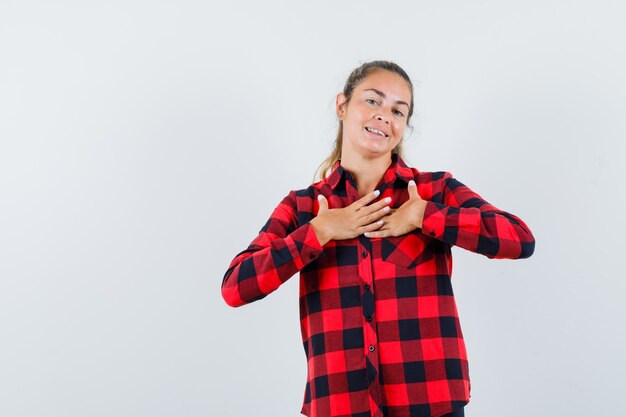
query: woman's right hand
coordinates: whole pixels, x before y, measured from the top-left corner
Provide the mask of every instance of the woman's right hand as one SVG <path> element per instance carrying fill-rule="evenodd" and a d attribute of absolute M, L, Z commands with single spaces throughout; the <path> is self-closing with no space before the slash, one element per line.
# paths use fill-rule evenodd
<path fill-rule="evenodd" d="M 317 216 L 310 221 L 319 241 L 322 246 L 330 240 L 335 240 L 350 239 L 369 231 L 374 231 L 381 227 L 384 222 L 380 218 L 388 214 L 390 207 L 388 206 L 391 201 L 390 196 L 368 206 L 369 203 L 377 198 L 379 194 L 378 190 L 370 193 L 344 208 L 328 209 L 328 201 L 321 193 L 318 198 L 319 204 L 319 211 Z"/>

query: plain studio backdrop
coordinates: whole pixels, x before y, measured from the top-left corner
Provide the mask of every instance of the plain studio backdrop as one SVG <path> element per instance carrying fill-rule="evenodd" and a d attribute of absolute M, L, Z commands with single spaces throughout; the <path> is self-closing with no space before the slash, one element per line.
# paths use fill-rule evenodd
<path fill-rule="evenodd" d="M 472 395 L 467 417 L 606 416 L 624 412 L 620 399 L 626 387 L 624 236 L 624 163 L 626 132 L 625 6 L 619 1 L 429 2 L 315 1 L 224 2 L 186 1 L 39 2 L 2 0 L 0 14 L 0 416 L 149 416 L 296 417 L 300 414 L 306 379 L 306 359 L 301 340 L 298 311 L 298 273 L 263 300 L 234 309 L 224 303 L 219 288 L 230 261 L 252 241 L 282 198 L 292 189 L 307 188 L 317 167 L 331 150 L 337 126 L 333 101 L 351 70 L 367 60 L 388 59 L 400 64 L 414 80 L 416 107 L 407 139 L 407 163 L 423 171 L 446 170 L 496 206 L 526 220 L 537 240 L 533 257 L 522 260 L 492 260 L 454 246 L 453 284 L 469 356 Z"/>

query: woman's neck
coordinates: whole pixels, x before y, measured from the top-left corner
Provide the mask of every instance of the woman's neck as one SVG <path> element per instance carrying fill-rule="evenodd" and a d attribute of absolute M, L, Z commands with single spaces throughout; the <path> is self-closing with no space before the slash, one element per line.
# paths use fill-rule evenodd
<path fill-rule="evenodd" d="M 391 163 L 391 154 L 373 158 L 365 158 L 357 154 L 342 155 L 340 163 L 343 168 L 351 173 L 356 182 L 360 198 L 373 191 L 380 181 Z"/>

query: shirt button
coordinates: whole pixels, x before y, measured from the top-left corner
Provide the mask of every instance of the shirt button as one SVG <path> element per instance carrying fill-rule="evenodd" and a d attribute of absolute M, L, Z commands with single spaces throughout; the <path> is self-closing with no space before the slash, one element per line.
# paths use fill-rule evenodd
<path fill-rule="evenodd" d="M 363 258 L 367 257 L 368 254 L 365 250 L 363 253 L 362 251 L 362 256 Z"/>
<path fill-rule="evenodd" d="M 373 317 L 370 316 L 366 317 L 366 320 L 369 322 L 373 321 L 372 320 L 372 318 Z"/>
<path fill-rule="evenodd" d="M 376 348 L 372 345 L 371 346 L 370 344 L 369 349 L 372 353 L 375 349 Z"/>
<path fill-rule="evenodd" d="M 369 290 L 370 289 L 370 285 L 366 284 L 365 283 L 364 288 L 365 290 Z"/>

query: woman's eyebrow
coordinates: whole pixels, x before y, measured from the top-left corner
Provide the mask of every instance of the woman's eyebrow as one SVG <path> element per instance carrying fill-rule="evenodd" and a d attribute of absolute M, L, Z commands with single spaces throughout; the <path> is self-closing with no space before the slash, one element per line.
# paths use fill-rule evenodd
<path fill-rule="evenodd" d="M 375 92 L 380 96 L 384 98 L 386 98 L 386 94 L 381 91 L 373 88 L 369 88 L 362 91 L 370 91 L 370 90 Z M 397 104 L 403 104 L 409 107 L 408 103 L 404 102 L 406 101 L 397 100 L 396 103 Z"/>

